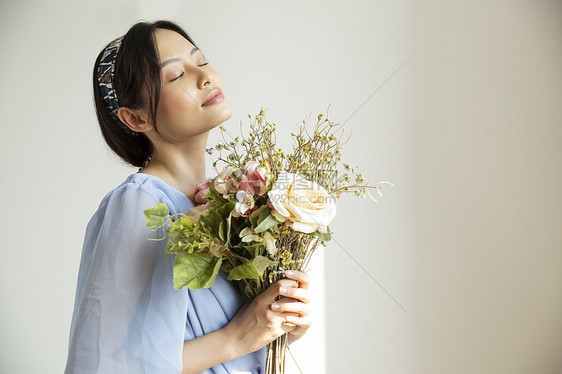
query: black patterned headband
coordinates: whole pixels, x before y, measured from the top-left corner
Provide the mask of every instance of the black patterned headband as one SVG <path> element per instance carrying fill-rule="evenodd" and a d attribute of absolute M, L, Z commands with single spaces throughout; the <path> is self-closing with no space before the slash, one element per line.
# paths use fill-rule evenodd
<path fill-rule="evenodd" d="M 119 107 L 118 97 L 114 85 L 114 77 L 116 57 L 122 42 L 123 36 L 120 36 L 111 42 L 104 50 L 98 66 L 97 75 L 98 84 L 104 101 L 111 114 L 117 119 L 121 127 L 128 133 L 134 135 L 138 135 L 138 133 L 133 131 L 119 120 L 118 119 L 117 114 Z"/>

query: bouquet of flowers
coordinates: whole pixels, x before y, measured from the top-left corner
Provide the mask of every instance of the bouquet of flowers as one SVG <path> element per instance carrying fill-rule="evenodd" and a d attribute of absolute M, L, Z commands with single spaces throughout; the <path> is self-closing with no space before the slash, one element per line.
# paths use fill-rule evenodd
<path fill-rule="evenodd" d="M 312 131 L 306 127 L 308 120 L 303 120 L 296 133 L 291 133 L 294 143 L 292 153 L 286 153 L 276 145 L 276 124 L 267 122 L 265 116 L 266 110 L 262 108 L 257 116 L 250 116 L 250 130 L 247 135 L 231 137 L 224 127 L 220 125 L 223 141 L 206 151 L 210 154 L 219 153 L 218 159 L 213 161 L 217 176 L 199 185 L 196 190 L 195 200 L 199 205 L 186 212 L 171 216 L 167 207 L 161 204 L 144 212 L 148 220 L 147 226 L 164 230 L 168 237 L 165 251 L 176 255 L 174 269 L 174 287 L 179 289 L 185 286 L 194 289 L 212 286 L 219 270 L 228 273 L 228 279 L 237 281 L 241 291 L 248 299 L 253 299 L 273 283 L 284 276 L 285 271 L 291 269 L 305 271 L 311 256 L 319 245 L 325 245 L 331 238 L 329 224 L 336 215 L 335 201 L 342 193 L 351 192 L 360 197 L 371 196 L 370 190 L 375 189 L 381 197 L 380 189 L 381 182 L 375 186 L 368 185 L 360 174 L 348 164 L 341 163 L 344 128 L 320 114 Z M 284 335 L 267 345 L 266 374 L 284 374 L 285 351 L 288 338 Z M 224 169 L 218 172 L 217 162 L 225 163 Z"/>

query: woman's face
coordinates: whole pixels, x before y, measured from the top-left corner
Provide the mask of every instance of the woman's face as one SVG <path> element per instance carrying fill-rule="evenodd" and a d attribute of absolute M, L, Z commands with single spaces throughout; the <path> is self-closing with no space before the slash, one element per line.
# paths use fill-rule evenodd
<path fill-rule="evenodd" d="M 230 118 L 232 113 L 224 93 L 222 80 L 215 69 L 208 64 L 201 51 L 179 34 L 173 31 L 165 29 L 156 29 L 155 35 L 162 71 L 162 84 L 156 119 L 159 132 L 164 139 L 171 142 L 178 142 L 206 132 L 222 123 Z M 214 88 L 219 88 L 223 92 L 224 100 L 211 105 L 202 106 Z"/>

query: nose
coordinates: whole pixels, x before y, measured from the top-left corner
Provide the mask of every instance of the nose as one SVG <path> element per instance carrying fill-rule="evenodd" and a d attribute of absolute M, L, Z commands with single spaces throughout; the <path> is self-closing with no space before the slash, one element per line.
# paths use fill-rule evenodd
<path fill-rule="evenodd" d="M 204 67 L 199 67 L 200 75 L 198 82 L 198 85 L 200 89 L 202 89 L 208 84 L 212 83 L 215 80 L 214 75 L 211 71 L 211 69 Z"/>

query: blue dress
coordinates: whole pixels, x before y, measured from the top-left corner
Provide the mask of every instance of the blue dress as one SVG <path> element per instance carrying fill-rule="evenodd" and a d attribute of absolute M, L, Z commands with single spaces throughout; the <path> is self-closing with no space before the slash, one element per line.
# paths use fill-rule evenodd
<path fill-rule="evenodd" d="M 163 373 L 181 373 L 183 342 L 203 335 L 224 327 L 238 311 L 244 300 L 235 286 L 220 271 L 212 287 L 195 290 L 173 288 L 173 270 L 174 256 L 163 251 L 167 240 L 151 241 L 146 238 L 162 238 L 163 231 L 151 232 L 143 211 L 154 206 L 158 202 L 170 207 L 170 214 L 184 213 L 194 205 L 184 194 L 157 177 L 142 172 L 131 175 L 119 186 L 106 195 L 87 226 L 78 277 L 65 374 L 116 373 L 120 374 Z M 213 367 L 202 373 L 208 374 L 261 374 L 265 371 L 265 347 L 257 351 Z"/>

